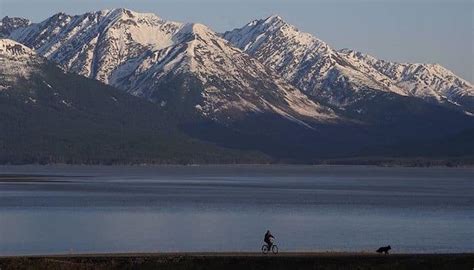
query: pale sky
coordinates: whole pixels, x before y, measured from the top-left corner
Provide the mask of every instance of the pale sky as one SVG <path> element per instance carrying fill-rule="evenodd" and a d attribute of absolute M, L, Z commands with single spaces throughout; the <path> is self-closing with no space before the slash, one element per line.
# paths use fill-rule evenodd
<path fill-rule="evenodd" d="M 239 27 L 254 19 L 267 17 L 276 13 L 290 23 L 298 27 L 301 31 L 308 32 L 323 40 L 336 49 L 351 48 L 374 56 L 381 59 L 402 62 L 438 63 L 448 68 L 465 79 L 474 82 L 474 0 L 324 0 L 158 0 L 154 1 L 148 0 L 129 1 L 119 0 L 0 0 L 0 16 L 18 16 L 27 18 L 35 22 L 39 22 L 60 11 L 73 15 L 80 14 L 89 11 L 122 7 L 141 12 L 152 12 L 163 18 L 183 22 L 200 22 L 219 32 Z"/>

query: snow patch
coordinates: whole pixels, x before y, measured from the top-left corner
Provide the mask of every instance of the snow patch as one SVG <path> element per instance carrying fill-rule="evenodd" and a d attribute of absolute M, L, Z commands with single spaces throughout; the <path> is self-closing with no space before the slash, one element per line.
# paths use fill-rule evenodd
<path fill-rule="evenodd" d="M 43 79 L 42 81 L 48 88 L 53 89 L 53 87 L 45 81 Z"/>
<path fill-rule="evenodd" d="M 60 102 L 66 106 L 68 107 L 72 107 L 72 103 L 70 102 L 64 101 L 66 100 L 61 100 Z"/>

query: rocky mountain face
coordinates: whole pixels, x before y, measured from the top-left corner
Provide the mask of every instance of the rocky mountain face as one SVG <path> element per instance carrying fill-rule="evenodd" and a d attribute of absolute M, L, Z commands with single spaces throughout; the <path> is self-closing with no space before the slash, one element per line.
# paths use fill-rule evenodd
<path fill-rule="evenodd" d="M 138 13 L 124 9 L 114 9 L 74 16 L 59 13 L 40 23 L 20 28 L 9 36 L 56 63 L 65 70 L 98 80 L 123 90 L 133 95 L 146 98 L 162 106 L 182 111 L 193 110 L 210 119 L 221 121 L 232 120 L 246 115 L 263 113 L 276 114 L 300 124 L 310 126 L 312 122 L 324 122 L 338 120 L 336 114 L 330 109 L 319 104 L 288 83 L 258 61 L 232 46 L 225 40 L 202 24 L 188 24 L 166 21 L 153 14 Z"/>
<path fill-rule="evenodd" d="M 32 23 L 27 19 L 15 17 L 11 17 L 5 16 L 0 22 L 0 38 L 4 37 L 8 37 L 14 30 L 22 27 L 26 27 Z"/>
<path fill-rule="evenodd" d="M 450 71 L 437 64 L 404 64 L 385 61 L 347 49 L 341 50 L 335 50 L 322 41 L 307 33 L 300 32 L 297 28 L 287 23 L 280 16 L 272 16 L 263 20 L 255 20 L 240 28 L 224 33 L 223 37 L 239 48 L 258 59 L 265 65 L 275 70 L 283 77 L 309 95 L 320 98 L 335 106 L 342 107 L 348 106 L 368 97 L 372 96 L 373 91 L 391 92 L 400 95 L 418 97 L 430 102 L 452 105 L 469 112 L 474 112 L 473 100 L 474 96 L 474 87 L 468 82 L 457 76 Z"/>

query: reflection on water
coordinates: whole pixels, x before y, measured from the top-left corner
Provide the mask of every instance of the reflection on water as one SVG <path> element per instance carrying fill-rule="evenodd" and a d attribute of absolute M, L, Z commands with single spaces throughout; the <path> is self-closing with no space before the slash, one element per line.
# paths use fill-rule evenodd
<path fill-rule="evenodd" d="M 396 252 L 474 252 L 474 198 L 473 169 L 409 168 L 274 166 L 220 166 L 186 167 L 174 166 L 152 167 L 23 166 L 0 168 L 0 205 L 0 255 L 85 252 L 232 251 L 258 251 L 265 231 L 269 229 L 273 232 L 282 251 L 310 250 L 315 251 L 372 251 L 380 246 L 390 244 Z"/>

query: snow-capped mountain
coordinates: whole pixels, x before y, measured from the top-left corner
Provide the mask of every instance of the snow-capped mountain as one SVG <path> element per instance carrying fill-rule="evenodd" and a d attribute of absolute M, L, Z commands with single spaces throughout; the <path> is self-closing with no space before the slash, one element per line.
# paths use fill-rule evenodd
<path fill-rule="evenodd" d="M 22 43 L 56 63 L 65 70 L 104 82 L 137 96 L 143 97 L 169 108 L 184 106 L 190 108 L 211 119 L 230 119 L 251 113 L 268 113 L 277 114 L 296 122 L 307 125 L 306 121 L 322 122 L 335 120 L 337 116 L 328 108 L 316 103 L 255 59 L 231 45 L 224 39 L 202 24 L 188 24 L 166 21 L 153 14 L 138 13 L 125 9 L 113 9 L 73 16 L 59 13 L 40 23 L 17 29 L 11 33 L 10 37 Z"/>
<path fill-rule="evenodd" d="M 254 22 L 244 30 L 235 30 L 224 35 L 217 34 L 204 25 L 166 21 L 153 14 L 138 13 L 124 9 L 113 9 L 73 16 L 59 13 L 40 23 L 12 23 L 5 32 L 14 40 L 0 40 L 0 150 L 0 163 L 15 160 L 23 162 L 121 162 L 151 162 L 163 160 L 175 163 L 184 160 L 191 162 L 236 162 L 262 160 L 290 161 L 311 163 L 321 159 L 377 155 L 405 155 L 408 144 L 410 152 L 418 155 L 417 144 L 425 142 L 425 155 L 452 153 L 471 156 L 462 147 L 453 152 L 436 150 L 432 145 L 451 136 L 472 128 L 474 118 L 460 111 L 426 102 L 405 89 L 400 81 L 409 81 L 407 73 L 392 72 L 392 68 L 367 56 L 357 55 L 346 50 L 336 51 L 323 42 L 307 34 L 303 34 L 276 17 Z M 412 77 L 430 82 L 420 67 Z M 465 90 L 445 91 L 446 99 Z M 448 73 L 439 68 L 437 77 L 447 77 Z M 436 94 L 446 87 L 441 80 Z M 320 102 L 333 103 L 332 109 Z M 450 102 L 461 104 L 467 94 L 460 100 Z M 450 83 L 458 83 L 454 76 Z"/>
<path fill-rule="evenodd" d="M 384 61 L 356 52 L 348 50 L 335 50 L 322 41 L 307 33 L 300 32 L 297 28 L 287 23 L 280 16 L 272 16 L 266 19 L 252 21 L 243 27 L 224 33 L 223 37 L 236 46 L 258 59 L 267 66 L 275 70 L 282 76 L 303 91 L 313 96 L 322 98 L 332 104 L 339 106 L 349 105 L 367 96 L 364 92 L 376 90 L 377 91 L 392 92 L 400 95 L 420 97 L 426 100 L 440 102 L 448 102 L 459 105 L 469 111 L 474 111 L 472 100 L 474 87 L 468 82 L 458 77 L 448 70 L 438 65 L 422 64 L 401 64 Z"/>

